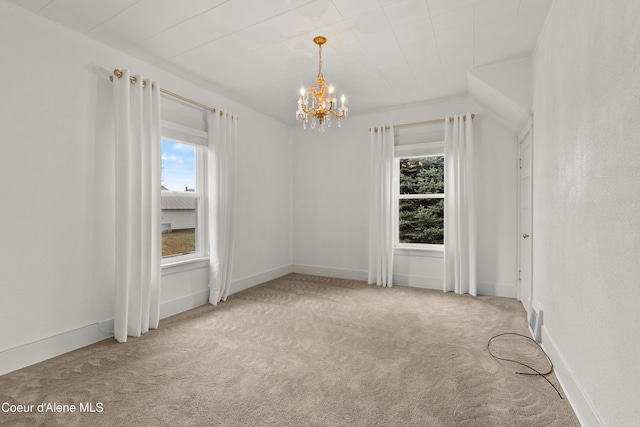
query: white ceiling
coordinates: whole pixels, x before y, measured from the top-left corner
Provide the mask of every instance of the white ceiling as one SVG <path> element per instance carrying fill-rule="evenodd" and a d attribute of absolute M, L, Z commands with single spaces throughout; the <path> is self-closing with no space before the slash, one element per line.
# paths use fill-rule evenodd
<path fill-rule="evenodd" d="M 323 75 L 335 87 L 338 94 L 345 93 L 351 114 L 467 94 L 467 70 L 492 63 L 530 56 L 553 0 L 144 0 L 9 0 L 16 4 L 104 43 L 240 102 L 254 107 L 286 123 L 294 123 L 297 96 L 300 88 L 314 83 L 318 67 L 318 50 L 312 40 L 315 35 L 325 35 L 329 41 L 323 46 Z M 127 68 L 127 64 L 114 64 L 114 68 Z"/>

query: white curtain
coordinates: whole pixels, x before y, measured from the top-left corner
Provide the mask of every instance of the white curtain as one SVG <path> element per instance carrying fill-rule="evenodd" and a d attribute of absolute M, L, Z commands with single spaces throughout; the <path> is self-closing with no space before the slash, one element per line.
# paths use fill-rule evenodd
<path fill-rule="evenodd" d="M 473 127 L 471 114 L 450 116 L 445 119 L 445 279 L 444 288 L 445 292 L 453 291 L 460 294 L 468 293 L 475 296 L 477 292 L 476 249 L 475 191 Z"/>
<path fill-rule="evenodd" d="M 368 284 L 391 287 L 393 274 L 393 233 L 394 216 L 393 187 L 394 135 L 393 126 L 381 126 L 377 128 L 372 128 L 370 132 L 370 181 L 371 185 L 370 202 L 369 250 Z"/>
<path fill-rule="evenodd" d="M 116 273 L 114 335 L 117 341 L 126 342 L 128 336 L 136 336 L 158 327 L 161 257 L 160 194 L 161 190 L 160 165 L 160 88 L 157 82 L 145 81 L 145 88 L 141 76 L 135 76 L 136 82 L 131 84 L 129 70 L 123 70 L 122 78 L 117 78 L 113 81 L 116 136 Z"/>
<path fill-rule="evenodd" d="M 210 261 L 210 291 L 209 302 L 214 305 L 227 299 L 230 289 L 234 250 L 234 224 L 236 193 L 236 177 L 237 117 L 228 113 L 216 113 L 208 115 L 208 219 L 209 231 L 208 238 Z"/>

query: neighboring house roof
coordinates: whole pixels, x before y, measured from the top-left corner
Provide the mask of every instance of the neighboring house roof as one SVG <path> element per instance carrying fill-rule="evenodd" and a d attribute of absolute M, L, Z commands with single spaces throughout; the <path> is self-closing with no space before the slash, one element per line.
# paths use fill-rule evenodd
<path fill-rule="evenodd" d="M 161 198 L 161 209 L 166 210 L 194 210 L 196 207 L 196 201 L 194 197 L 185 197 L 177 196 L 163 195 Z"/>

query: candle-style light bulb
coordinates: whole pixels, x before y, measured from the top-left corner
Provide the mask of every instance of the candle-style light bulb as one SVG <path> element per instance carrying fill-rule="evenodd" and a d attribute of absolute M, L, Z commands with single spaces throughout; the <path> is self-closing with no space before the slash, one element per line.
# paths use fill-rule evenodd
<path fill-rule="evenodd" d="M 346 99 L 344 94 L 342 94 L 341 99 L 341 105 L 342 103 L 341 107 L 344 108 L 344 104 Z"/>

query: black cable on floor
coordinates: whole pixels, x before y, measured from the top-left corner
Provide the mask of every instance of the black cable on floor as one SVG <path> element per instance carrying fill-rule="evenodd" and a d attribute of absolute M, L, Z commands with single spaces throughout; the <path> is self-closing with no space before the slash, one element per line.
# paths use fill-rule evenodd
<path fill-rule="evenodd" d="M 490 338 L 487 344 L 487 348 L 489 353 L 494 359 L 509 362 L 515 363 L 525 367 L 529 369 L 534 372 L 520 372 L 516 371 L 515 373 L 521 375 L 536 375 L 540 376 L 546 380 L 554 389 L 562 400 L 563 398 L 558 388 L 545 376 L 553 373 L 553 364 L 548 356 L 537 342 L 531 338 L 522 334 L 514 333 L 507 332 L 496 335 Z M 536 345 L 545 356 L 550 367 L 548 372 L 543 373 L 530 366 L 525 363 L 516 360 L 504 358 L 499 357 L 492 353 L 490 346 L 491 346 L 491 343 L 494 339 L 506 335 L 512 335 L 522 337 L 531 341 Z"/>

